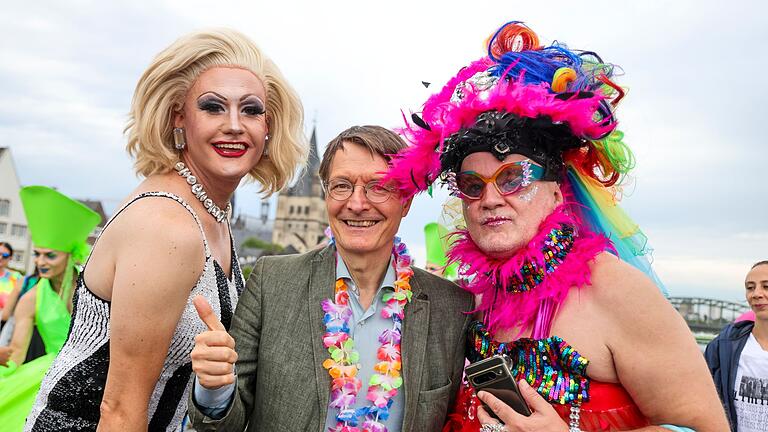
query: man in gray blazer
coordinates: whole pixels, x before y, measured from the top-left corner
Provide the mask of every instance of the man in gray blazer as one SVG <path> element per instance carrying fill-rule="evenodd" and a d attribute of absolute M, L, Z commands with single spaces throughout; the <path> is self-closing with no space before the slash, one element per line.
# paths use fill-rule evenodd
<path fill-rule="evenodd" d="M 388 432 L 413 431 L 440 431 L 462 380 L 465 340 L 472 297 L 449 282 L 415 267 L 410 278 L 411 300 L 405 306 L 402 322 L 381 313 L 393 292 L 402 285 L 393 246 L 402 217 L 408 213 L 411 201 L 403 201 L 397 192 L 379 183 L 387 166 L 388 157 L 405 147 L 405 143 L 393 132 L 375 125 L 349 128 L 329 143 L 320 167 L 334 244 L 305 254 L 263 258 L 258 261 L 237 306 L 229 335 L 200 297 L 195 300 L 200 315 L 211 330 L 198 335 L 192 357 L 196 380 L 189 413 L 196 431 L 272 431 L 328 431 L 345 425 L 362 427 L 367 420 L 385 427 Z M 338 395 L 331 401 L 332 385 L 327 337 L 334 331 L 326 328 L 327 317 L 321 302 L 333 299 L 339 283 L 347 287 L 349 309 L 348 332 L 360 357 L 352 365 L 361 383 L 355 401 L 340 403 Z M 386 409 L 375 408 L 368 392 L 376 364 L 382 360 L 383 335 L 401 327 L 402 384 L 394 394 L 388 391 Z"/>

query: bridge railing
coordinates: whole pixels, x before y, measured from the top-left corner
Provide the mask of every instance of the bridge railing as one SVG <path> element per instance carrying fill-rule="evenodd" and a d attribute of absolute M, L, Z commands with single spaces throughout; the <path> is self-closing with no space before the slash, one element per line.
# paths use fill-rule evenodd
<path fill-rule="evenodd" d="M 740 315 L 749 310 L 746 302 L 740 303 L 724 300 L 708 298 L 692 297 L 670 297 L 669 300 L 683 317 L 691 330 L 698 332 L 702 331 L 707 332 L 718 333 L 724 326 L 733 321 Z"/>

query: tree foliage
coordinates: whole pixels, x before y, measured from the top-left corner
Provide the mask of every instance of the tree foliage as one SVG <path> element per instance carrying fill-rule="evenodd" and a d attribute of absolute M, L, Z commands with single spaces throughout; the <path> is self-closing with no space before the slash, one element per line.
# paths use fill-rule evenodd
<path fill-rule="evenodd" d="M 242 242 L 241 247 L 256 249 L 260 249 L 264 250 L 269 254 L 281 253 L 284 249 L 282 246 L 272 243 L 267 242 L 255 237 L 248 237 Z"/>

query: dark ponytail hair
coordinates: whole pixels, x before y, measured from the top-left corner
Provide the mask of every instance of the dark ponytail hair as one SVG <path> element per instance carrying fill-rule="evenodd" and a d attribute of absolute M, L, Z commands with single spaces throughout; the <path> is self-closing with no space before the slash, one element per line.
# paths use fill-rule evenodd
<path fill-rule="evenodd" d="M 0 242 L 0 246 L 7 248 L 10 253 L 11 257 L 13 256 L 14 252 L 13 247 L 7 242 Z"/>

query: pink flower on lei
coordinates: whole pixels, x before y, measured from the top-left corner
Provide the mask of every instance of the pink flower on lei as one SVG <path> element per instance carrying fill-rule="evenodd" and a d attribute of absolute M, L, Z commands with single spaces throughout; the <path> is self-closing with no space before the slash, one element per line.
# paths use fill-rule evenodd
<path fill-rule="evenodd" d="M 389 399 L 396 395 L 397 390 L 391 387 L 390 390 L 385 390 L 382 386 L 378 385 L 369 385 L 367 394 L 366 399 L 372 402 L 376 406 L 380 408 L 387 406 Z"/>
<path fill-rule="evenodd" d="M 336 427 L 330 428 L 327 430 L 330 432 L 362 432 L 358 427 L 352 426 L 347 425 L 343 423 L 338 423 Z"/>
<path fill-rule="evenodd" d="M 334 333 L 328 332 L 324 334 L 323 340 L 324 346 L 327 348 L 332 346 L 341 347 L 343 342 L 344 342 L 350 338 L 349 333 L 340 332 Z"/>
<path fill-rule="evenodd" d="M 372 420 L 367 420 L 362 425 L 363 429 L 362 432 L 387 432 L 386 426 L 382 423 Z"/>

